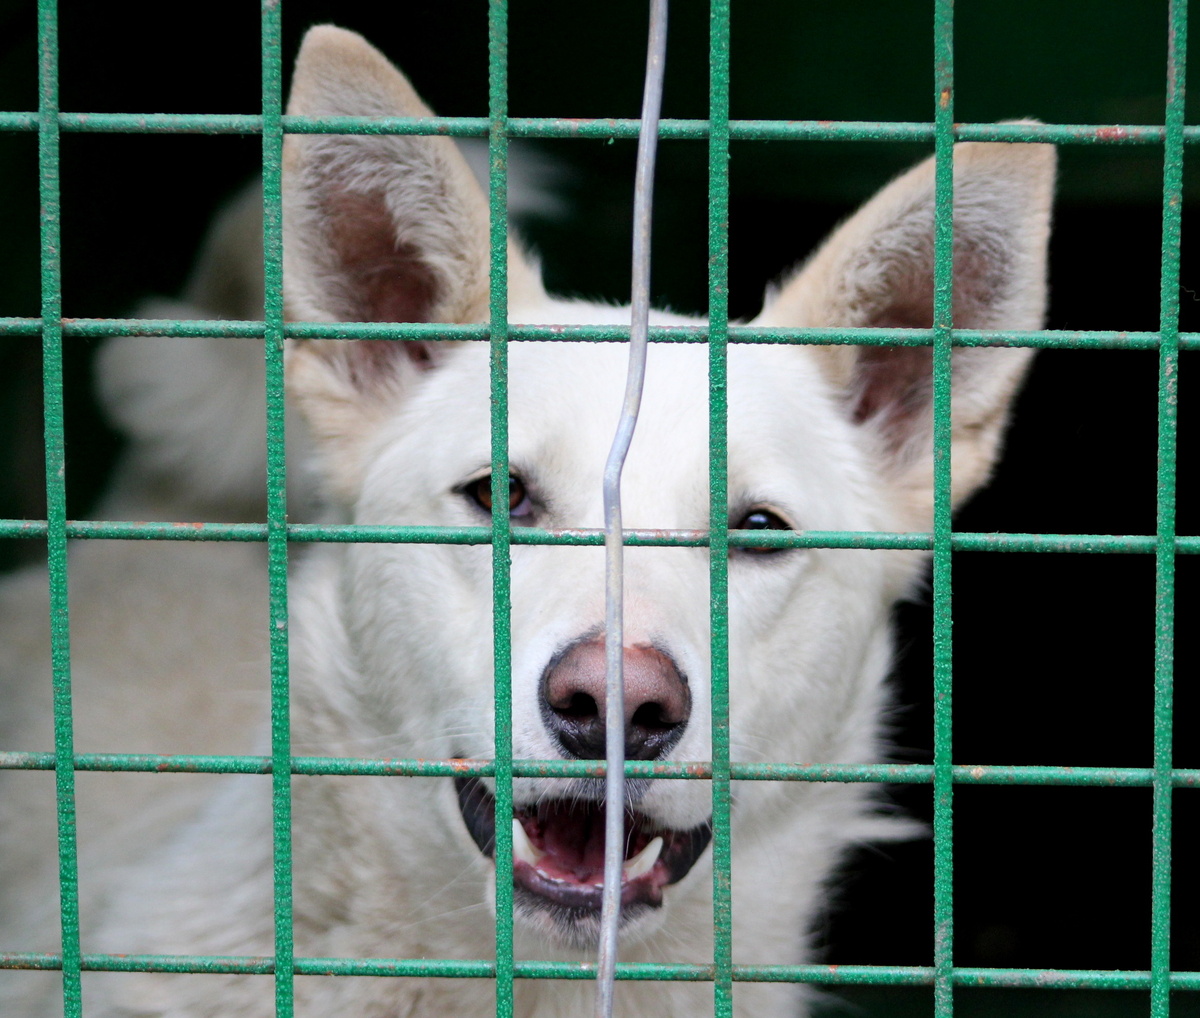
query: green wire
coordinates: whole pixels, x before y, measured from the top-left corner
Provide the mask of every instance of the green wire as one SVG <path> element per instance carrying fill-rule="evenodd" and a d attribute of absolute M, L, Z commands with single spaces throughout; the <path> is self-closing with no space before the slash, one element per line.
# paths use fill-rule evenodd
<path fill-rule="evenodd" d="M 507 0 L 489 0 L 489 190 L 491 271 L 490 288 L 492 506 L 495 769 L 494 807 L 495 827 L 494 856 L 496 873 L 496 1018 L 511 1018 L 513 1011 L 513 934 L 511 676 L 511 574 L 508 449 L 507 218 Z"/>
<path fill-rule="evenodd" d="M 70 644 L 66 518 L 66 496 L 61 307 L 61 250 L 59 173 L 57 4 L 52 0 L 38 0 L 39 73 L 39 177 L 40 181 L 43 381 L 50 623 L 62 951 L 61 962 L 65 1018 L 79 1018 L 82 1012 L 80 936 Z"/>

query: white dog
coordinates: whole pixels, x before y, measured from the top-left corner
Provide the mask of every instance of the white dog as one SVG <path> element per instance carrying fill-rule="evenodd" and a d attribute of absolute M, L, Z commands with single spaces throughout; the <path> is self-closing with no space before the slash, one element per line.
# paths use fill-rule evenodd
<path fill-rule="evenodd" d="M 313 549 L 292 582 L 291 667 L 294 752 L 393 758 L 491 758 L 494 749 L 491 547 L 333 543 Z M 262 745 L 267 600 L 260 546 L 139 543 L 144 567 L 128 568 L 121 543 L 87 542 L 73 553 L 73 575 L 94 578 L 102 593 L 72 589 L 78 750 L 242 753 Z M 730 528 L 877 531 L 929 530 L 933 503 L 929 349 L 732 345 L 728 357 Z M 291 320 L 481 322 L 488 316 L 487 205 L 453 144 L 445 137 L 288 135 L 284 157 L 286 311 Z M 495 953 L 492 783 L 479 779 L 295 777 L 295 940 L 297 956 L 489 959 Z M 819 549 L 732 552 L 729 563 L 731 741 L 735 761 L 875 762 L 891 658 L 891 606 L 920 580 L 925 558 L 917 553 Z M 269 778 L 79 774 L 83 950 L 166 954 L 269 955 L 274 948 Z M 289 387 L 314 439 L 316 473 L 347 520 L 367 524 L 486 525 L 490 517 L 489 356 L 486 343 L 297 342 L 289 352 Z M 512 547 L 512 742 L 516 759 L 603 757 L 603 555 L 596 547 Z M 516 342 L 510 347 L 510 514 L 513 527 L 602 527 L 600 476 L 626 382 L 622 345 Z M 733 946 L 735 962 L 798 963 L 826 880 L 848 845 L 881 832 L 864 785 L 742 782 L 733 789 Z M 627 753 L 633 758 L 692 761 L 710 758 L 708 550 L 700 548 L 629 548 L 626 558 Z M 928 327 L 932 303 L 933 164 L 927 161 L 885 187 L 781 287 L 754 325 Z M 1054 151 L 1046 145 L 960 144 L 955 153 L 955 325 L 966 328 L 1031 329 L 1042 323 Z M 709 784 L 698 780 L 631 782 L 621 959 L 708 963 L 713 949 Z M 518 957 L 592 960 L 596 941 L 604 807 L 593 781 L 515 780 L 515 934 Z M 706 529 L 709 517 L 707 354 L 703 345 L 652 345 L 643 408 L 623 484 L 626 527 Z M 160 493 L 164 475 L 220 467 L 222 444 L 238 415 L 240 379 L 201 380 L 192 410 L 135 425 L 134 460 L 108 508 L 113 515 L 202 510 L 209 480 Z M 1 950 L 56 950 L 51 775 L 6 775 Z M 405 78 L 356 34 L 324 26 L 310 31 L 298 59 L 289 112 L 302 115 L 429 115 Z M 261 1018 L 274 1013 L 272 979 L 253 975 L 85 974 L 83 994 L 91 1018 Z M 987 480 L 1028 355 L 1018 349 L 958 350 L 953 367 L 953 500 L 961 502 Z M 495 1012 L 488 980 L 305 976 L 295 983 L 300 1016 L 485 1016 Z M 3 748 L 47 748 L 44 574 L 28 574 L 0 590 L 3 694 L 13 706 Z M 531 324 L 627 323 L 628 310 L 548 298 L 535 269 L 513 248 L 509 268 L 510 321 Z M 702 983 L 619 983 L 618 1012 L 692 1018 L 712 1009 L 712 988 Z M 548 1018 L 591 1013 L 591 982 L 524 980 L 515 985 L 517 1014 Z M 61 1006 L 44 975 L 5 972 L 5 1014 L 43 1018 Z M 738 983 L 736 1013 L 757 1018 L 801 1013 L 801 993 L 787 986 Z M 236 215 L 208 259 L 209 279 L 238 279 Z M 254 302 L 231 283 L 224 312 L 257 318 Z M 188 441 L 218 435 L 193 454 Z"/>

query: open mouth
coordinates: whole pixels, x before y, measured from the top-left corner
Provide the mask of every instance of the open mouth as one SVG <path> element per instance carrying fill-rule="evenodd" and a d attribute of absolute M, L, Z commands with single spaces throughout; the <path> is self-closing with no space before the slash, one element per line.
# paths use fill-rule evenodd
<path fill-rule="evenodd" d="M 513 811 L 513 887 L 540 905 L 564 908 L 579 916 L 600 912 L 603 881 L 606 807 L 602 803 L 576 799 L 556 799 Z M 623 905 L 662 906 L 663 888 L 679 881 L 689 872 L 711 840 L 711 821 L 684 831 L 659 828 L 647 817 L 632 810 L 625 810 L 625 845 L 621 900 Z M 482 852 L 489 857 L 495 852 L 495 799 L 478 777 L 455 778 L 460 808 L 469 833 Z"/>

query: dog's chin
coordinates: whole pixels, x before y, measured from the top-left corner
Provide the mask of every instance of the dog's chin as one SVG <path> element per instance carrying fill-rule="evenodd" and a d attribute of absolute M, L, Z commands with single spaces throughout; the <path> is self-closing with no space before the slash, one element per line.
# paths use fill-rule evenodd
<path fill-rule="evenodd" d="M 532 806 L 514 808 L 513 843 L 514 916 L 548 939 L 582 949 L 592 949 L 598 944 L 604 861 L 605 804 L 580 798 L 544 800 Z M 647 923 L 663 905 L 665 888 L 682 880 L 707 848 L 712 836 L 710 820 L 688 830 L 666 829 L 638 811 L 625 811 L 625 859 L 621 892 L 621 929 L 626 936 Z M 493 857 L 495 844 L 495 800 L 477 777 L 455 778 L 459 805 L 468 832 L 484 856 Z"/>

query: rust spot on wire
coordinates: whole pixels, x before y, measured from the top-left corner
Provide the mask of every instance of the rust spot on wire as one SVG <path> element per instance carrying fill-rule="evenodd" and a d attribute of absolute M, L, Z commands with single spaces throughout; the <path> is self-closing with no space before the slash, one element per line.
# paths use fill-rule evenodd
<path fill-rule="evenodd" d="M 607 124 L 612 132 L 611 137 L 615 138 L 618 133 L 617 121 L 613 118 L 559 118 L 557 122 L 568 129 L 573 136 L 578 136 L 589 127 L 600 124 Z"/>
<path fill-rule="evenodd" d="M 712 766 L 708 763 L 697 762 L 687 764 L 683 769 L 683 773 L 690 778 L 711 778 Z M 655 773 L 674 773 L 676 765 L 668 764 L 655 767 Z"/>
<path fill-rule="evenodd" d="M 33 956 L 14 953 L 0 953 L 0 969 L 41 971 L 52 970 L 57 970 L 61 968 L 61 956 L 46 954 Z"/>
<path fill-rule="evenodd" d="M 634 529 L 625 531 L 627 537 L 637 540 L 657 541 L 662 540 L 678 544 L 684 544 L 696 542 L 707 542 L 709 535 L 708 531 L 696 529 L 686 530 L 656 529 Z"/>
<path fill-rule="evenodd" d="M 1129 137 L 1129 133 L 1126 129 L 1119 126 L 1104 126 L 1096 129 L 1095 136 L 1099 141 L 1122 141 Z"/>

